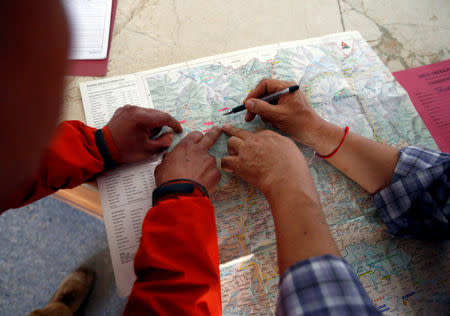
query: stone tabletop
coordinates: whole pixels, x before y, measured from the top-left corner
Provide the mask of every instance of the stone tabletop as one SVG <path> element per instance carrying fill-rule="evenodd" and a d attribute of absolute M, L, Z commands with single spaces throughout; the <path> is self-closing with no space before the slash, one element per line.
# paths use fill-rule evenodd
<path fill-rule="evenodd" d="M 118 0 L 118 4 L 109 58 L 107 77 L 141 71 L 208 56 L 278 42 L 297 40 L 326 35 L 332 33 L 355 30 L 359 31 L 386 65 L 392 72 L 445 60 L 450 58 L 450 1 L 446 0 L 313 0 L 280 0 L 276 1 L 258 0 L 202 0 Z M 79 89 L 79 82 L 97 79 L 92 77 L 67 77 L 63 111 L 61 119 L 73 119 L 85 121 Z"/>

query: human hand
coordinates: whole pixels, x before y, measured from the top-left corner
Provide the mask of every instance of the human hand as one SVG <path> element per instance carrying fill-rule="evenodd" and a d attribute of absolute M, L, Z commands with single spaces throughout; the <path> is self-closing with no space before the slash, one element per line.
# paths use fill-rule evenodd
<path fill-rule="evenodd" d="M 231 136 L 228 141 L 228 151 L 230 155 L 223 158 L 221 163 L 224 170 L 230 172 L 234 172 L 250 184 L 260 189 L 266 197 L 274 192 L 275 188 L 285 187 L 285 184 L 296 185 L 304 178 L 305 173 L 309 175 L 306 159 L 292 140 L 269 130 L 261 131 L 255 133 L 229 125 L 224 125 L 223 130 L 227 135 Z"/>
<path fill-rule="evenodd" d="M 319 140 L 319 133 L 323 125 L 328 123 L 320 117 L 309 104 L 303 92 L 299 90 L 291 94 L 286 94 L 279 99 L 277 105 L 273 105 L 259 99 L 264 96 L 284 89 L 296 84 L 293 82 L 283 81 L 272 79 L 263 79 L 250 93 L 244 100 L 245 105 L 248 110 L 245 118 L 247 122 L 252 121 L 258 114 L 265 122 L 269 122 L 302 144 L 313 147 Z"/>
<path fill-rule="evenodd" d="M 204 186 L 208 191 L 214 188 L 220 180 L 221 175 L 219 170 L 216 165 L 216 159 L 207 152 L 214 144 L 221 134 L 221 129 L 217 127 L 213 127 L 209 132 L 204 135 L 200 132 L 196 131 L 189 134 L 177 144 L 171 152 L 165 154 L 162 163 L 155 168 L 155 180 L 157 186 L 168 181 L 178 179 L 187 179 L 195 181 Z"/>
<path fill-rule="evenodd" d="M 116 110 L 113 116 L 107 125 L 111 133 L 114 142 L 119 153 L 119 159 L 118 163 L 129 163 L 142 160 L 153 154 L 166 150 L 170 146 L 173 136 L 173 132 L 167 132 L 156 139 L 151 139 L 161 131 L 162 127 L 167 126 L 171 128 L 178 134 L 183 130 L 180 124 L 177 120 L 167 113 L 152 109 L 148 109 L 129 105 L 127 105 Z"/>

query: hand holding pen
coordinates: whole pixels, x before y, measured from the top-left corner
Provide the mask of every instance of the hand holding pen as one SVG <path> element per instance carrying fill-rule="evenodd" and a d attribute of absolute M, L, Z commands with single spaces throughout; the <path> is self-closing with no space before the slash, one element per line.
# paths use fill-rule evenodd
<path fill-rule="evenodd" d="M 286 94 L 291 93 L 293 93 L 299 89 L 299 85 L 294 85 L 289 87 L 275 92 L 260 98 L 260 100 L 273 104 L 277 104 L 274 102 L 277 102 L 280 98 Z M 245 103 L 241 105 L 236 107 L 235 107 L 230 111 L 224 114 L 225 115 L 229 115 L 231 114 L 240 112 L 246 109 Z"/>
<path fill-rule="evenodd" d="M 266 122 L 270 123 L 290 136 L 295 140 L 308 146 L 311 146 L 313 142 L 318 141 L 313 137 L 317 134 L 315 131 L 320 128 L 324 121 L 313 109 L 300 89 L 292 93 L 286 93 L 279 96 L 277 105 L 270 104 L 266 101 L 262 100 L 262 97 L 269 96 L 275 93 L 283 91 L 295 85 L 293 82 L 283 81 L 272 79 L 263 79 L 249 94 L 244 101 L 247 111 L 245 119 L 248 122 L 252 121 L 257 114 Z"/>

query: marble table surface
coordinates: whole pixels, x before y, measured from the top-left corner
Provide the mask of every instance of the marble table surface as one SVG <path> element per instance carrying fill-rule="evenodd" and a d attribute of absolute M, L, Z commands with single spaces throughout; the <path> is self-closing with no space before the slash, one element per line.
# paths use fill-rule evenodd
<path fill-rule="evenodd" d="M 450 58 L 450 1 L 446 0 L 316 0 L 312 1 L 288 0 L 269 1 L 265 0 L 207 0 L 119 0 L 110 51 L 107 77 L 141 71 L 199 58 L 272 43 L 310 38 L 338 32 L 354 30 L 359 31 L 386 65 L 392 72 L 445 60 Z M 73 119 L 85 121 L 78 82 L 96 79 L 91 77 L 67 77 L 63 109 L 61 119 Z"/>

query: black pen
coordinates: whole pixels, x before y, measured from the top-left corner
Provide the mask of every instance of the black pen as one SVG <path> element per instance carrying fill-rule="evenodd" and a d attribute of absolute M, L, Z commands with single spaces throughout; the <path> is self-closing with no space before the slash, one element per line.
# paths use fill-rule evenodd
<path fill-rule="evenodd" d="M 269 95 L 261 98 L 261 100 L 271 103 L 277 100 L 282 96 L 288 93 L 293 93 L 299 89 L 299 85 L 295 85 L 288 88 L 279 91 Z M 225 115 L 231 115 L 229 114 L 240 112 L 246 109 L 245 104 L 242 104 L 242 105 L 235 107 L 230 111 L 224 114 Z"/>

